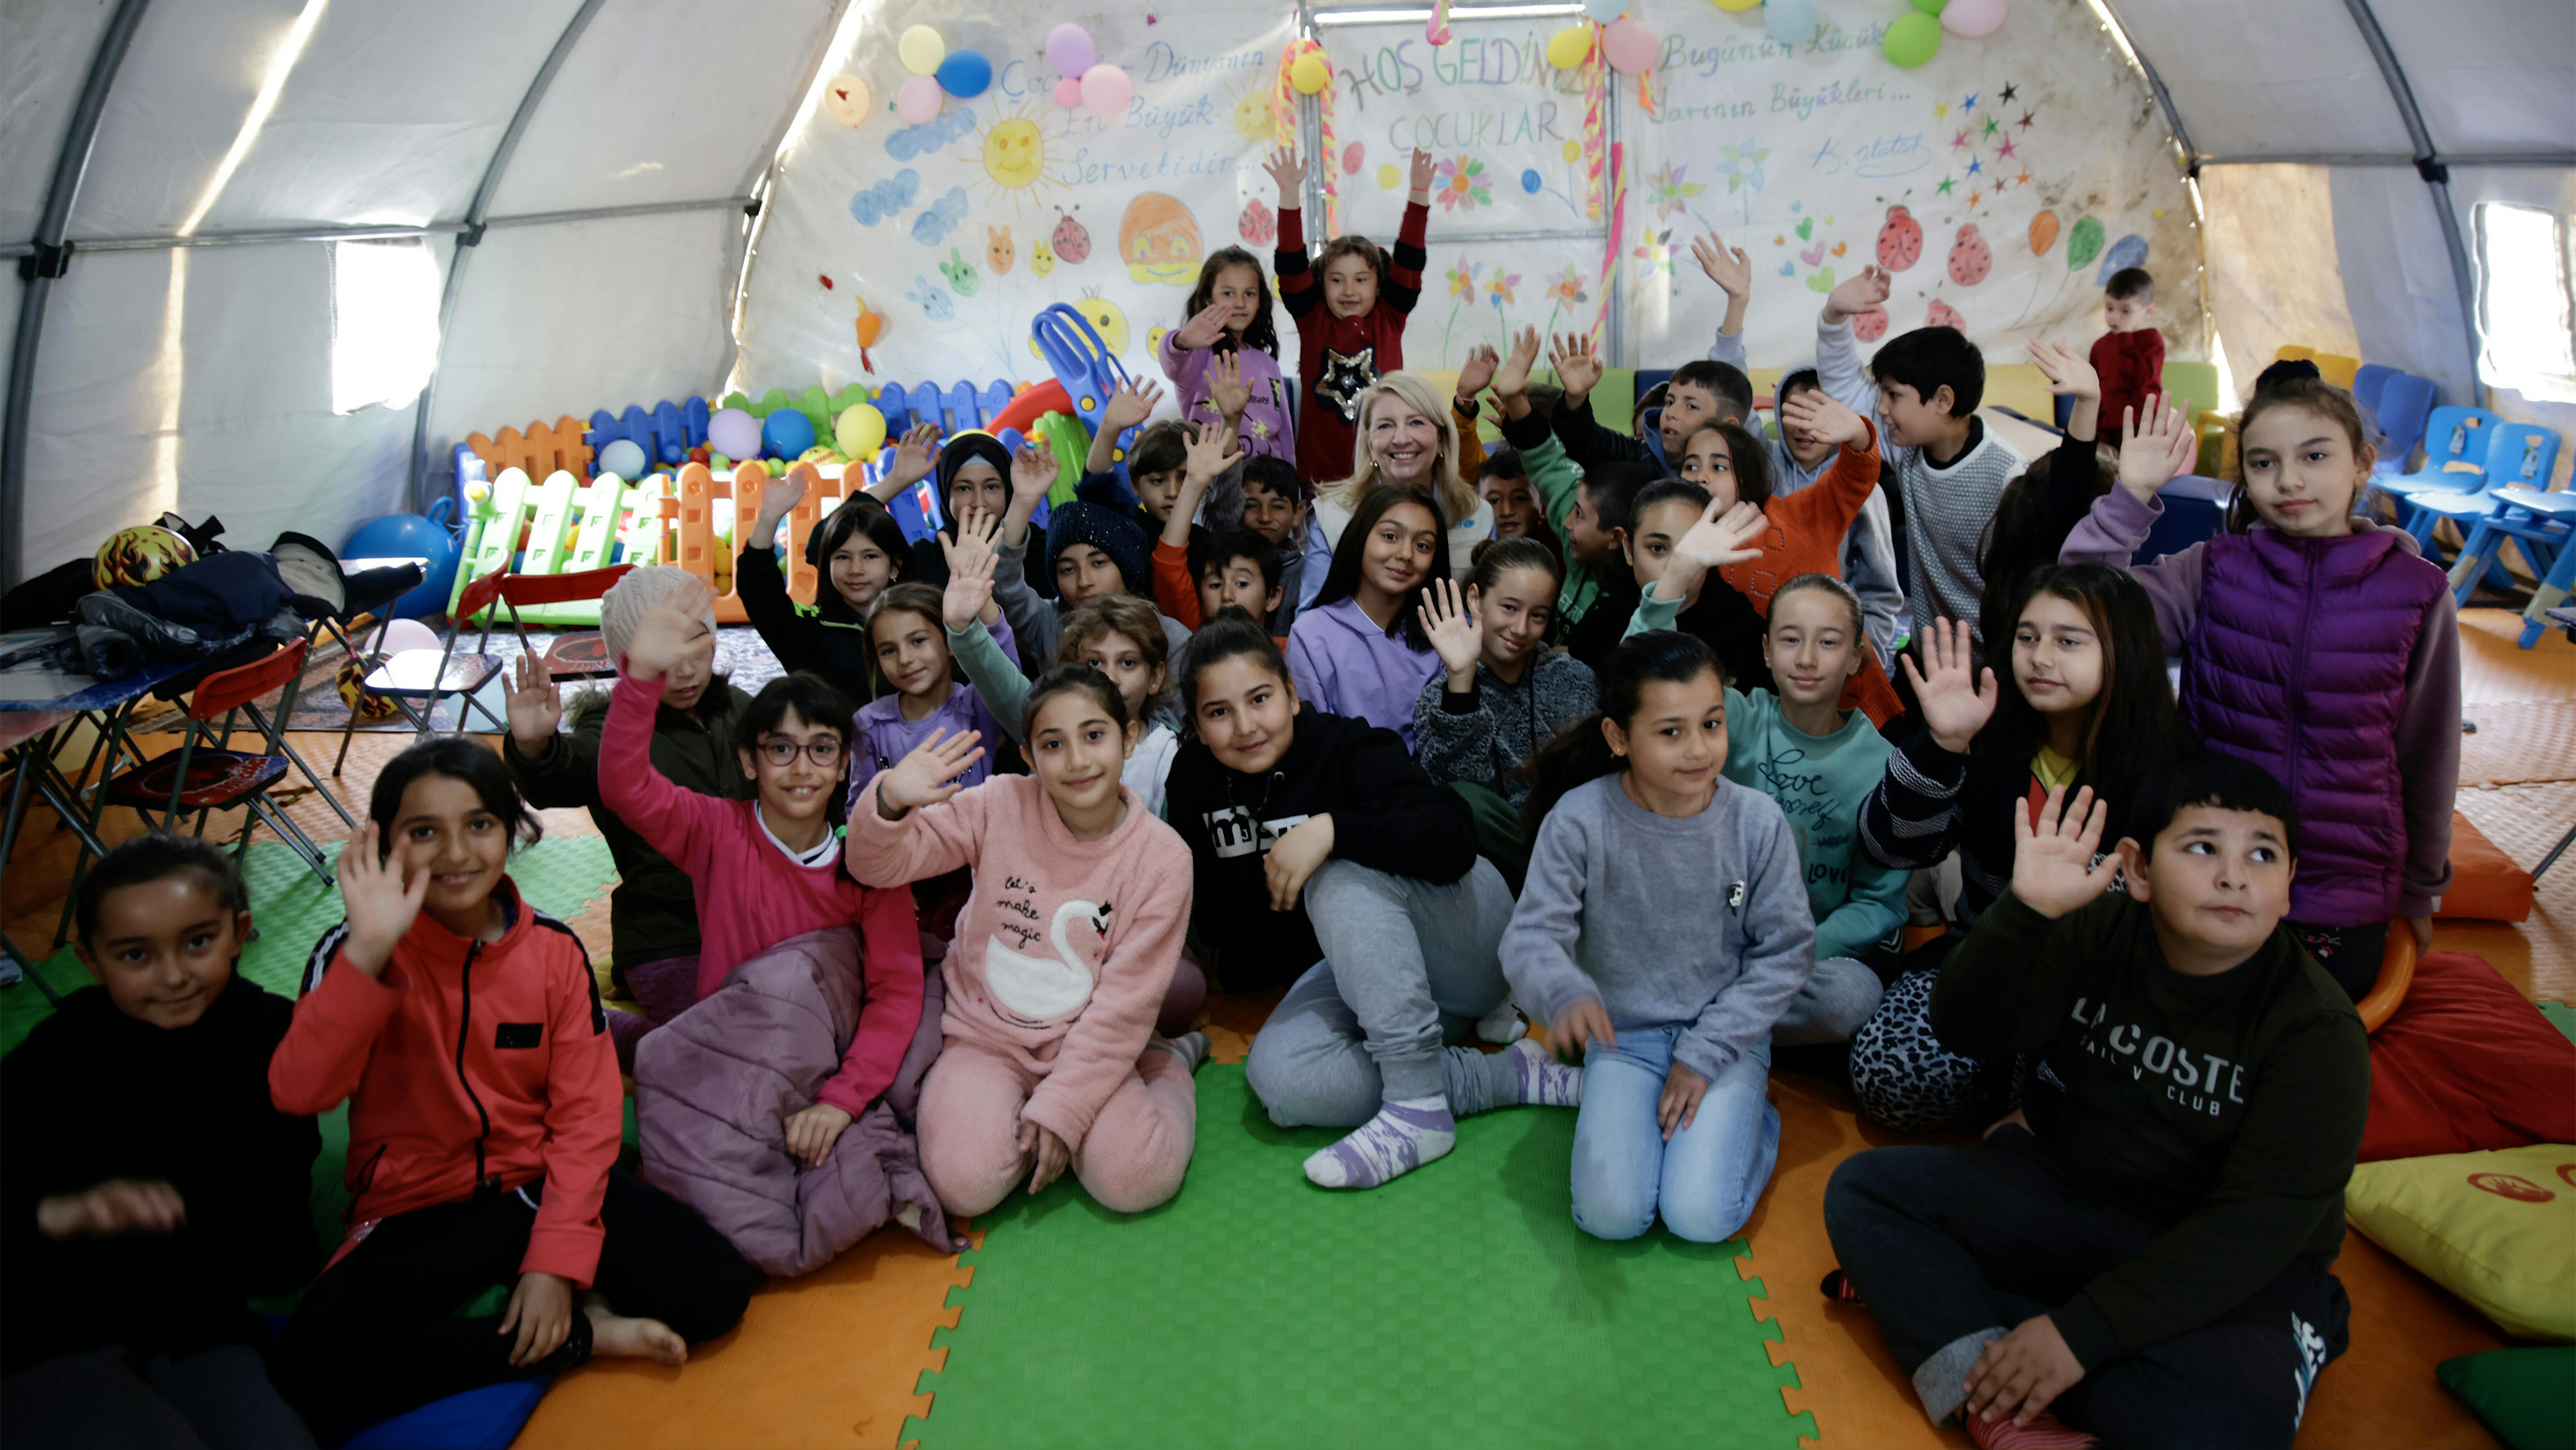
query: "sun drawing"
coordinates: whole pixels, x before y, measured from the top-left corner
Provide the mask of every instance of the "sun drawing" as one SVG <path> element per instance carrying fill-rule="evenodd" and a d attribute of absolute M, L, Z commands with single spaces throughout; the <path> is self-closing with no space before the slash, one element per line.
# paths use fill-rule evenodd
<path fill-rule="evenodd" d="M 1041 113 L 1035 107 L 1025 106 L 1005 115 L 979 133 L 978 143 L 983 173 L 991 188 L 987 199 L 1010 199 L 1016 214 L 1023 201 L 1034 209 L 1042 204 L 1043 193 L 1065 186 L 1054 174 L 1048 147 L 1052 139 L 1040 122 Z"/>
<path fill-rule="evenodd" d="M 1258 85 L 1251 85 L 1232 100 L 1230 112 L 1231 126 L 1242 142 L 1253 147 L 1263 147 L 1277 144 L 1271 90 Z"/>

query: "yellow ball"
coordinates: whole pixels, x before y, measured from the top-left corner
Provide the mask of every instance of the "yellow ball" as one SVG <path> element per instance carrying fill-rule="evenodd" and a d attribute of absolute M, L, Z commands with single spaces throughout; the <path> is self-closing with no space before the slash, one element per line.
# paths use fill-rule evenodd
<path fill-rule="evenodd" d="M 1291 84 L 1301 93 L 1311 95 L 1321 92 L 1330 81 L 1330 68 L 1321 56 L 1310 52 L 1293 63 L 1290 70 Z"/>
<path fill-rule="evenodd" d="M 1593 44 L 1591 27 L 1584 25 L 1575 25 L 1559 31 L 1548 40 L 1546 52 L 1549 63 L 1559 69 L 1573 69 L 1582 65 L 1590 56 Z"/>
<path fill-rule="evenodd" d="M 1577 162 L 1582 157 L 1582 146 L 1578 140 L 1568 139 L 1562 145 L 1561 154 L 1564 161 L 1569 164 Z"/>
<path fill-rule="evenodd" d="M 916 24 L 905 31 L 898 41 L 898 55 L 906 69 L 917 75 L 932 75 L 947 55 L 944 39 L 933 27 Z"/>
<path fill-rule="evenodd" d="M 844 411 L 835 425 L 835 437 L 842 453 L 853 459 L 863 459 L 873 456 L 886 437 L 886 421 L 881 411 L 869 404 L 858 404 Z"/>
<path fill-rule="evenodd" d="M 1392 190 L 1397 186 L 1399 179 L 1398 169 L 1391 163 L 1381 164 L 1377 171 L 1377 180 L 1382 189 Z"/>

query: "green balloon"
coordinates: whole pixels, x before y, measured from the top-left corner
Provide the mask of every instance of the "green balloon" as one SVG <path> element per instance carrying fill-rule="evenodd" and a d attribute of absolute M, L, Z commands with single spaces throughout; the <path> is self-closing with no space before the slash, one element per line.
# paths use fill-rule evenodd
<path fill-rule="evenodd" d="M 2097 216 L 2087 215 L 2078 221 L 2070 232 L 2066 256 L 2070 270 L 2079 269 L 2096 258 L 2103 248 L 2105 232 L 2103 224 Z"/>
<path fill-rule="evenodd" d="M 1910 0 L 1916 9 L 1928 15 L 1938 16 L 1945 7 L 1947 0 Z"/>
<path fill-rule="evenodd" d="M 1933 58 L 1940 48 L 1942 33 L 1940 22 L 1931 15 L 1918 10 L 1900 16 L 1889 25 L 1883 41 L 1883 50 L 1889 60 L 1898 67 L 1908 69 L 1918 68 Z"/>

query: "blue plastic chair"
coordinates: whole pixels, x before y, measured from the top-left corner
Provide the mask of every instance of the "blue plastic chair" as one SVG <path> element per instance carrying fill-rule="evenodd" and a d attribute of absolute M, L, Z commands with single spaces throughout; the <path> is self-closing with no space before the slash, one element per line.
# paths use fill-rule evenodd
<path fill-rule="evenodd" d="M 2498 422 L 2483 430 L 2488 436 L 2488 448 L 2474 487 L 2416 493 L 2401 499 L 2408 531 L 2418 539 L 2427 558 L 2439 561 L 2433 533 L 2441 520 L 2450 519 L 2463 535 L 2463 547 L 2454 581 L 2464 600 L 2479 571 L 2470 568 L 2471 560 L 2484 560 L 2484 571 L 2499 588 L 2513 588 L 2511 578 L 2495 559 L 2492 544 L 2482 551 L 2467 546 L 2479 527 L 2503 508 L 2498 490 L 2509 483 L 2531 491 L 2531 484 L 2547 482 L 2554 465 L 2560 439 L 2553 430 L 2535 425 Z"/>
<path fill-rule="evenodd" d="M 2401 371 L 2383 382 L 2374 421 L 2381 440 L 2374 474 L 2380 476 L 2403 476 L 2414 450 L 2424 437 L 2436 390 L 2431 380 Z"/>
<path fill-rule="evenodd" d="M 2366 363 L 2356 370 L 2350 391 L 2356 403 L 2366 415 L 2376 415 L 2387 381 L 2397 374 L 2399 370 L 2375 363 Z"/>
<path fill-rule="evenodd" d="M 2483 487 L 2483 463 L 2491 444 L 2490 429 L 2503 421 L 2499 416 L 2485 409 L 2447 406 L 2432 410 L 2422 439 L 2426 455 L 2424 465 L 2410 473 L 2374 478 L 2371 486 L 2398 501 L 2402 521 L 2411 517 L 2403 506 L 2411 496 L 2424 493 L 2473 491 Z"/>
<path fill-rule="evenodd" d="M 2502 589 L 2514 586 L 2498 555 L 2505 539 L 2515 540 L 2535 576 L 2547 577 L 2576 536 L 2576 495 L 2543 487 L 2553 472 L 2559 441 L 2554 431 L 2533 425 L 2502 424 L 2488 461 L 2484 511 L 2471 518 L 2458 513 L 2443 514 L 2461 525 L 2465 538 L 2452 575 L 2456 596 L 2465 605 L 2481 572 Z M 2416 503 L 2429 508 L 2446 496 L 2419 496 Z"/>

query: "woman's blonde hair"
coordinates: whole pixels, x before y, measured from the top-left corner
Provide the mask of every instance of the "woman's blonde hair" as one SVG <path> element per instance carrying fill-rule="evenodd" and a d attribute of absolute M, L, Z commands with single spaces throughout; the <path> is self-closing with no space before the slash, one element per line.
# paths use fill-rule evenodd
<path fill-rule="evenodd" d="M 1380 482 L 1395 483 L 1391 478 L 1382 479 L 1368 440 L 1372 413 L 1380 400 L 1392 396 L 1436 421 L 1440 438 L 1432 476 L 1433 500 L 1444 520 L 1466 520 L 1475 514 L 1481 502 L 1459 470 L 1460 445 L 1455 420 L 1447 403 L 1427 379 L 1407 371 L 1388 372 L 1361 395 L 1357 415 L 1352 476 L 1322 492 L 1322 496 L 1345 510 L 1352 510 L 1370 487 Z"/>

